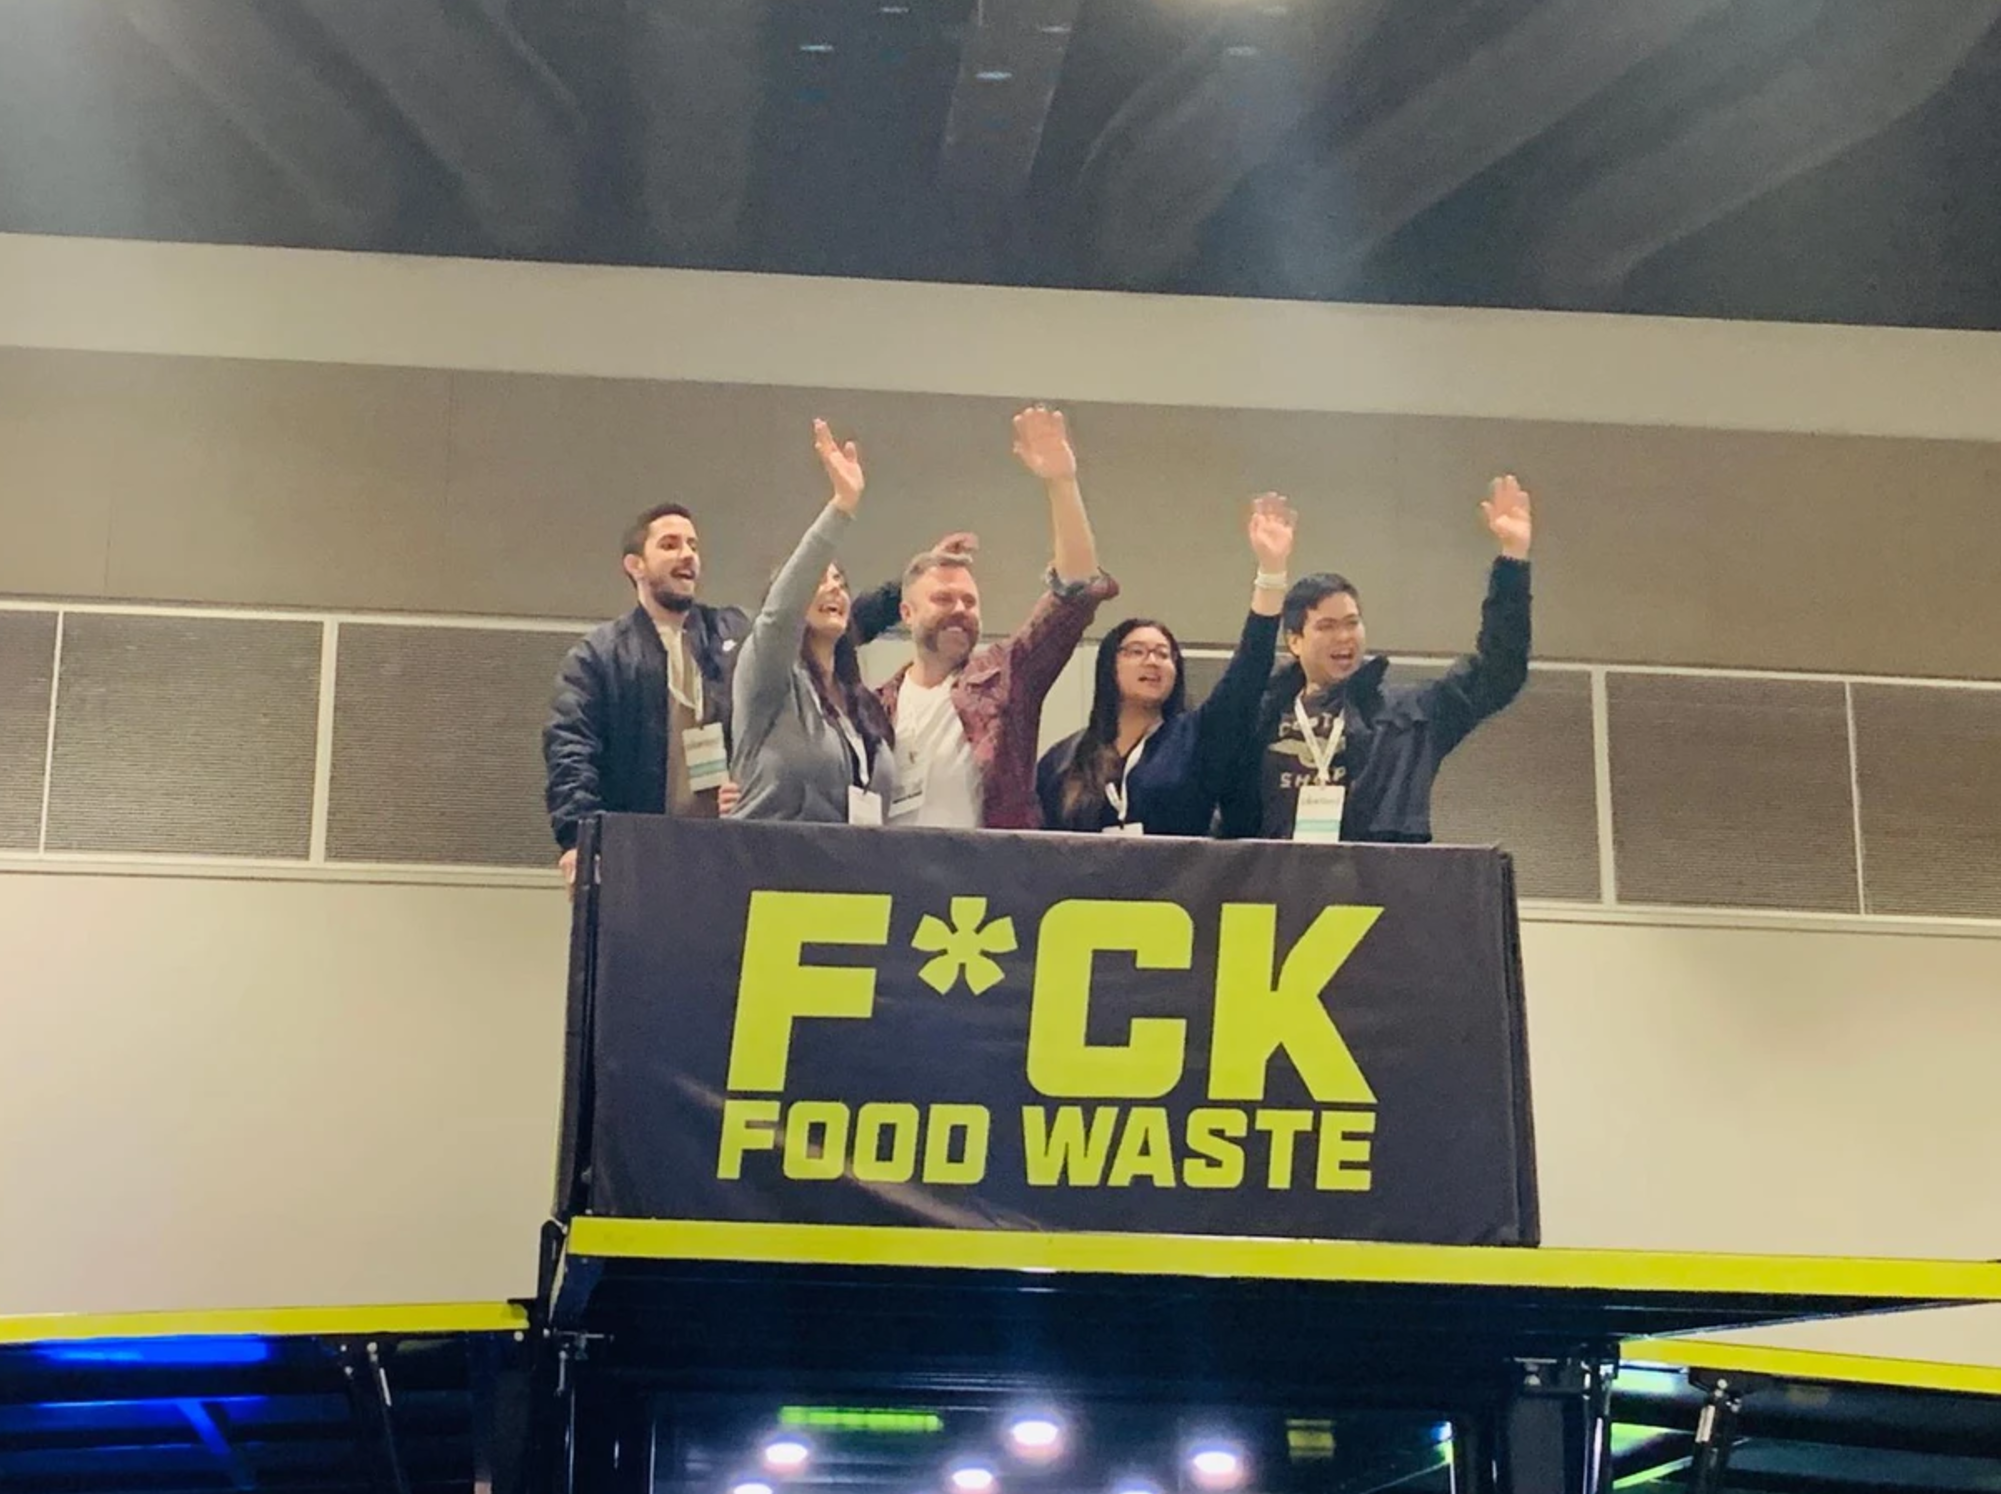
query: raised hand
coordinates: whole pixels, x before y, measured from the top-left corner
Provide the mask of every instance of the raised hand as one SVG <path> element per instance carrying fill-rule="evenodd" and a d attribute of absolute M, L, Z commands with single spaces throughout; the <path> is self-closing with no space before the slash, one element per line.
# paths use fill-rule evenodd
<path fill-rule="evenodd" d="M 1280 576 L 1286 572 L 1295 537 L 1297 514 L 1287 497 L 1268 491 L 1254 499 L 1248 526 L 1248 537 L 1261 572 Z"/>
<path fill-rule="evenodd" d="M 832 484 L 832 503 L 843 512 L 851 515 L 855 512 L 865 485 L 865 479 L 856 443 L 851 440 L 843 445 L 837 443 L 825 421 L 817 418 L 814 422 L 814 440 L 816 453 Z"/>
<path fill-rule="evenodd" d="M 1481 509 L 1487 526 L 1499 543 L 1503 555 L 1509 559 L 1524 560 L 1528 557 L 1532 535 L 1531 497 L 1511 473 L 1494 479 L 1490 485 L 1490 496 L 1482 502 Z"/>
<path fill-rule="evenodd" d="M 1065 419 L 1062 413 L 1039 405 L 1031 407 L 1014 416 L 1014 454 L 1032 474 L 1046 483 L 1077 477 L 1077 461 L 1069 441 Z"/>
<path fill-rule="evenodd" d="M 942 555 L 955 555 L 970 561 L 976 556 L 979 548 L 978 534 L 964 531 L 957 531 L 943 537 L 932 547 L 934 553 Z"/>

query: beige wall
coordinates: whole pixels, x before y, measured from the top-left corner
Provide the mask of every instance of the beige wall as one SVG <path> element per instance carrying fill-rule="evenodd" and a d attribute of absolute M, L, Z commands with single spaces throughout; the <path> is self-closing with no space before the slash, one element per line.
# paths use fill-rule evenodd
<path fill-rule="evenodd" d="M 1031 602 L 1049 546 L 1041 491 L 1008 456 L 1013 398 L 0 349 L 0 532 L 22 539 L 0 549 L 0 594 L 587 618 L 627 606 L 615 560 L 624 526 L 645 505 L 671 495 L 697 507 L 708 557 L 707 596 L 751 605 L 824 496 L 808 438 L 816 413 L 860 437 L 871 478 L 864 510 L 843 557 L 858 578 L 893 577 L 910 553 L 953 527 L 982 532 L 989 622 L 1003 628 Z M 2001 608 L 1983 535 L 2001 476 L 2001 447 L 1992 443 L 1403 414 L 1084 403 L 1070 405 L 1102 556 L 1126 587 L 1116 611 L 1166 617 L 1187 640 L 1230 641 L 1240 625 L 1252 563 L 1240 530 L 1244 496 L 1263 487 L 1289 491 L 1304 513 L 1298 569 L 1339 569 L 1363 586 L 1376 642 L 1410 653 L 1456 652 L 1470 643 L 1490 543 L 1475 508 L 1489 473 L 1511 468 L 1533 485 L 1538 503 L 1537 644 L 1543 658 L 2001 678 Z"/>
<path fill-rule="evenodd" d="M 1539 493 L 1538 647 L 1546 658 L 2001 677 L 2001 638 L 1986 544 L 1989 497 L 2001 483 L 2001 336 L 1569 315 L 1304 305 L 0 237 L 0 593 L 590 617 L 619 606 L 614 539 L 631 512 L 668 492 L 702 505 L 716 598 L 752 599 L 819 497 L 804 424 L 819 412 L 858 432 L 871 458 L 872 496 L 848 556 L 860 575 L 884 574 L 939 530 L 973 521 L 988 537 L 990 613 L 1004 619 L 1027 606 L 1047 544 L 1038 497 L 1006 456 L 1006 414 L 1029 397 L 1066 401 L 1076 414 L 1095 518 L 1130 608 L 1169 616 L 1190 639 L 1233 637 L 1245 578 L 1237 505 L 1264 486 L 1288 489 L 1306 511 L 1301 564 L 1341 568 L 1364 585 L 1378 642 L 1411 653 L 1463 647 L 1488 546 L 1472 510 L 1487 474 L 1518 469 Z"/>
<path fill-rule="evenodd" d="M 0 235 L 0 345 L 632 378 L 1260 409 L 1403 413 L 2001 441 L 2001 339 L 1989 334 L 1580 314 L 1318 304 L 274 250 L 225 246 Z"/>
<path fill-rule="evenodd" d="M 551 1201 L 560 1079 L 567 904 L 558 890 L 0 873 L 0 1299 L 0 1313 L 478 1300 L 533 1294 L 537 1228 Z"/>

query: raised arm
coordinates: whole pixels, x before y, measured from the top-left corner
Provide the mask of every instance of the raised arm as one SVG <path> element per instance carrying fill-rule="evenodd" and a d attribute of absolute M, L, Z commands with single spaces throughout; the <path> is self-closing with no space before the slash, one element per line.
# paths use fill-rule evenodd
<path fill-rule="evenodd" d="M 1526 681 L 1532 640 L 1529 554 L 1532 535 L 1530 495 L 1511 474 L 1494 480 L 1480 509 L 1500 552 L 1492 568 L 1475 650 L 1454 663 L 1445 676 L 1429 687 L 1433 719 L 1444 733 L 1441 747 L 1447 751 L 1481 722 L 1510 704 Z"/>
<path fill-rule="evenodd" d="M 1221 678 L 1197 711 L 1199 769 L 1205 789 L 1217 794 L 1238 764 L 1255 725 L 1275 660 L 1280 620 L 1296 530 L 1296 513 L 1284 496 L 1268 492 L 1254 500 L 1247 535 L 1257 566 L 1248 613 L 1238 646 Z"/>
<path fill-rule="evenodd" d="M 856 443 L 837 444 L 824 421 L 814 421 L 815 449 L 832 485 L 832 495 L 777 574 L 738 654 L 733 685 L 733 724 L 738 741 L 753 741 L 765 732 L 787 698 L 792 667 L 797 660 L 809 608 L 858 505 L 865 483 Z"/>
<path fill-rule="evenodd" d="M 1095 541 L 1079 487 L 1077 461 L 1068 437 L 1064 414 L 1035 405 L 1014 417 L 1014 452 L 1025 467 L 1043 482 L 1049 501 L 1052 532 L 1053 569 L 1059 584 L 1077 585 L 1091 580 L 1099 571 Z"/>
<path fill-rule="evenodd" d="M 1026 620 L 1007 641 L 1012 667 L 1021 683 L 1024 699 L 1034 701 L 1036 710 L 1073 654 L 1100 604 L 1118 593 L 1118 585 L 1100 570 L 1093 536 L 1077 479 L 1077 462 L 1062 413 L 1035 406 L 1014 417 L 1014 451 L 1023 466 L 1042 481 L 1049 501 L 1053 540 L 1052 587 L 1040 597 Z"/>
<path fill-rule="evenodd" d="M 900 580 L 890 580 L 871 590 L 853 596 L 851 609 L 860 642 L 866 645 L 893 629 L 899 623 L 902 588 Z"/>

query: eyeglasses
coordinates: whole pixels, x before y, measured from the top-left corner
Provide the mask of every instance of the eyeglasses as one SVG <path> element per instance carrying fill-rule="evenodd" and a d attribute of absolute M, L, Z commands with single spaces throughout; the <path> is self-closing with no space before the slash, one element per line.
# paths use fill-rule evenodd
<path fill-rule="evenodd" d="M 1117 651 L 1117 657 L 1127 660 L 1167 663 L 1173 660 L 1173 652 L 1170 646 L 1163 644 L 1122 644 Z"/>

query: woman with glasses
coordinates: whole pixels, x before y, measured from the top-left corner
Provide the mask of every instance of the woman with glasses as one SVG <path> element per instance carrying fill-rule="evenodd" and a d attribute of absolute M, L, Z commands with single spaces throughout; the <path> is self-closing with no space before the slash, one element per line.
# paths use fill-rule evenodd
<path fill-rule="evenodd" d="M 1254 502 L 1247 535 L 1258 564 L 1248 616 L 1230 665 L 1208 699 L 1193 711 L 1185 708 L 1186 687 L 1180 646 L 1167 626 L 1149 619 L 1129 618 L 1112 629 L 1098 646 L 1092 708 L 1086 728 L 1048 750 L 1038 765 L 1037 784 L 1046 829 L 1092 833 L 1201 836 L 1209 834 L 1217 800 L 1251 739 L 1264 689 L 1272 671 L 1297 519 L 1287 499 L 1266 493 Z"/>
<path fill-rule="evenodd" d="M 861 679 L 849 586 L 833 555 L 859 504 L 865 481 L 856 445 L 838 445 L 824 421 L 814 422 L 815 449 L 832 485 L 832 496 L 774 580 L 739 654 L 733 680 L 734 749 L 730 768 L 738 791 L 728 814 L 737 819 L 881 825 L 890 797 L 894 732 L 882 705 Z"/>

